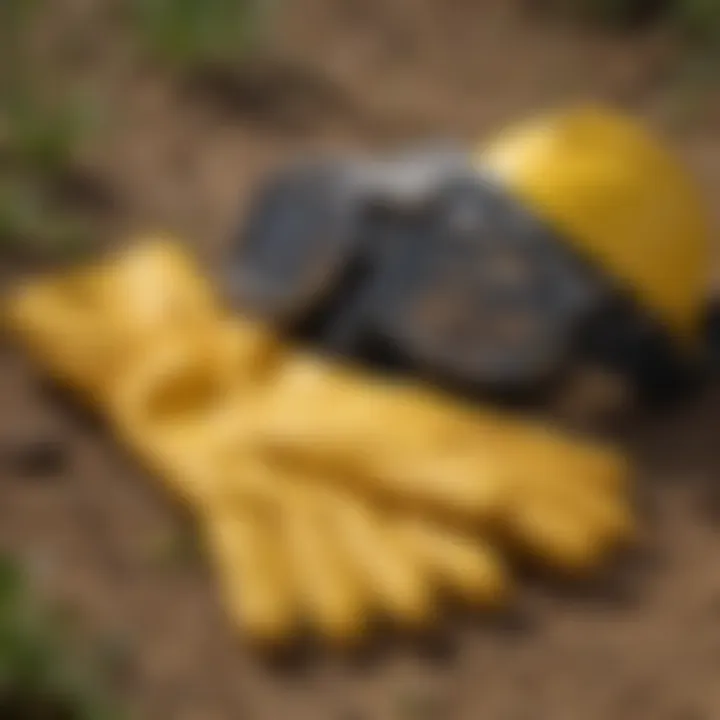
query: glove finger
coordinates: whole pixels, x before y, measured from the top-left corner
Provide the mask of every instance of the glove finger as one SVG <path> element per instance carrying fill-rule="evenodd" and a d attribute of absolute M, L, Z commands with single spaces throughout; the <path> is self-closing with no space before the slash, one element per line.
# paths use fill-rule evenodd
<path fill-rule="evenodd" d="M 380 611 L 407 626 L 423 626 L 431 620 L 434 607 L 429 575 L 421 562 L 396 539 L 390 525 L 390 518 L 351 496 L 325 491 L 323 499 L 332 518 L 334 538 L 356 574 L 360 583 L 373 595 L 376 606 Z"/>
<path fill-rule="evenodd" d="M 339 549 L 332 534 L 332 524 L 328 522 L 327 514 L 314 497 L 308 492 L 292 483 L 285 483 L 284 492 L 285 500 L 280 532 L 284 549 L 288 559 L 292 580 L 306 615 L 310 622 L 328 639 L 343 644 L 356 642 L 365 630 L 370 601 L 366 590 L 357 580 Z"/>
<path fill-rule="evenodd" d="M 514 474 L 523 480 L 527 486 L 553 486 L 575 488 L 584 493 L 622 494 L 626 492 L 631 470 L 627 459 L 613 448 L 598 441 L 590 441 L 566 434 L 552 428 L 529 425 L 525 428 L 506 428 L 507 464 L 515 467 Z"/>
<path fill-rule="evenodd" d="M 526 552 L 559 569 L 577 572 L 596 566 L 618 545 L 617 533 L 610 534 L 610 523 L 617 525 L 625 522 L 622 508 L 605 508 L 599 512 L 612 513 L 612 517 L 578 513 L 547 498 L 535 497 L 513 507 L 506 513 L 501 529 Z"/>
<path fill-rule="evenodd" d="M 568 456 L 568 462 L 554 462 L 537 457 L 521 458 L 521 462 L 533 461 L 534 473 L 518 471 L 513 475 L 514 481 L 508 488 L 508 501 L 500 515 L 500 524 L 510 528 L 511 533 L 527 544 L 536 534 L 526 529 L 536 527 L 538 523 L 550 534 L 553 528 L 562 528 L 573 537 L 586 537 L 584 542 L 594 544 L 602 553 L 630 541 L 634 534 L 634 519 L 630 499 L 620 489 L 621 481 L 601 479 L 597 484 L 587 479 L 594 474 L 603 476 L 622 472 L 622 464 L 614 465 L 611 458 L 601 457 L 599 462 Z M 539 545 L 535 551 L 545 553 L 550 561 L 562 561 L 567 547 L 572 559 L 575 551 L 570 551 L 570 541 L 566 539 L 548 546 Z M 587 553 L 588 562 L 594 553 Z M 536 518 L 527 521 L 522 518 Z"/>
<path fill-rule="evenodd" d="M 430 570 L 434 577 L 454 596 L 471 606 L 484 605 L 498 605 L 506 600 L 510 592 L 509 579 L 505 566 L 494 549 L 485 539 L 458 532 L 420 517 L 401 517 L 393 525 L 393 531 L 397 539 L 401 543 Z"/>
<path fill-rule="evenodd" d="M 235 512 L 231 515 L 217 513 L 206 519 L 205 532 L 212 559 L 215 565 L 224 604 L 231 617 L 251 638 L 261 643 L 277 644 L 288 640 L 298 628 L 298 601 L 288 580 L 288 567 L 276 537 L 276 530 L 271 524 L 264 522 L 263 516 L 249 509 L 244 512 Z"/>
<path fill-rule="evenodd" d="M 565 515 L 585 525 L 589 532 L 595 533 L 600 538 L 610 544 L 622 544 L 631 540 L 634 534 L 634 523 L 633 510 L 629 499 L 618 494 L 603 493 L 588 493 L 582 486 L 582 479 L 572 476 L 565 487 L 560 487 L 550 484 L 527 489 L 522 494 L 518 492 L 516 498 L 508 507 L 511 513 L 519 506 L 534 504 L 541 506 L 554 506 L 558 515 Z"/>

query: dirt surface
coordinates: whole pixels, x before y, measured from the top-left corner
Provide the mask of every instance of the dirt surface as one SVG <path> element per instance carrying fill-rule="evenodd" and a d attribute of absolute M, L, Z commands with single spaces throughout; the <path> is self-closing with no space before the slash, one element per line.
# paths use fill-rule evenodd
<path fill-rule="evenodd" d="M 446 718 L 450 720 L 713 720 L 720 716 L 720 533 L 720 396 L 709 396 L 676 416 L 633 422 L 621 433 L 642 467 L 641 488 L 648 501 L 646 550 L 615 578 L 577 595 L 530 581 L 513 621 L 457 624 L 449 631 L 455 650 L 439 659 L 398 644 L 360 668 L 319 657 L 301 672 L 277 673 L 257 661 L 230 632 L 203 564 L 185 547 L 186 523 L 151 482 L 98 429 L 43 392 L 22 359 L 7 349 L 0 360 L 0 448 L 44 439 L 61 442 L 65 458 L 50 458 L 46 474 L 4 456 L 1 467 L 0 544 L 28 561 L 39 587 L 71 612 L 78 626 L 101 646 L 138 715 L 152 720 L 318 720 Z M 581 35 L 529 21 L 502 0 L 294 0 L 283 14 L 269 58 L 255 62 L 239 80 L 213 74 L 188 85 L 149 65 L 128 58 L 101 3 L 62 0 L 54 28 L 80 29 L 81 42 L 71 48 L 55 47 L 59 78 L 81 80 L 112 107 L 112 125 L 87 148 L 86 166 L 111 186 L 116 200 L 107 215 L 106 234 L 111 241 L 134 229 L 160 228 L 178 231 L 212 260 L 230 235 L 254 182 L 277 163 L 323 145 L 369 147 L 433 136 L 476 140 L 504 122 L 556 103 L 580 98 L 614 100 L 648 117 L 668 132 L 712 198 L 720 189 L 720 126 L 712 95 L 702 114 L 688 121 L 686 100 L 669 85 L 667 41 L 658 34 L 634 40 Z"/>

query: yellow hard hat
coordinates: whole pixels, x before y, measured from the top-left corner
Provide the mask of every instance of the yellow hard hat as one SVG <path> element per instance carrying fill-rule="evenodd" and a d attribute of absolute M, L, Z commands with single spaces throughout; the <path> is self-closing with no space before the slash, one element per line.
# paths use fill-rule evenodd
<path fill-rule="evenodd" d="M 597 106 L 581 106 L 510 126 L 478 151 L 476 158 L 481 169 L 499 181 L 528 208 L 560 231 L 567 241 L 634 292 L 641 304 L 663 322 L 675 336 L 690 339 L 696 336 L 706 299 L 710 248 L 710 228 L 698 190 L 680 163 L 640 123 L 616 111 Z"/>

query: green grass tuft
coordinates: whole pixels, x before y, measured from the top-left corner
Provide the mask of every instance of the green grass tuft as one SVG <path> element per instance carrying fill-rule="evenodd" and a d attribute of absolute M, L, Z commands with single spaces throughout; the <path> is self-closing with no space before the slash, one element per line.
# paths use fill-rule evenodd
<path fill-rule="evenodd" d="M 49 97 L 41 68 L 36 67 L 31 41 L 37 22 L 41 21 L 48 0 L 0 0 L 0 249 L 21 255 L 46 257 L 58 254 L 65 257 L 88 241 L 79 218 L 68 217 L 73 213 L 53 202 L 51 187 L 56 187 L 73 174 L 82 144 L 94 129 L 95 107 L 85 98 L 64 93 L 61 100 L 52 101 Z"/>
<path fill-rule="evenodd" d="M 250 51 L 255 48 L 267 25 L 271 11 L 274 7 L 274 0 L 132 0 L 132 24 L 136 36 L 144 47 L 163 60 L 182 69 L 193 69 L 210 64 L 234 64 L 245 59 Z"/>
<path fill-rule="evenodd" d="M 121 720 L 125 715 L 107 696 L 99 680 L 79 666 L 68 649 L 68 639 L 47 610 L 40 606 L 29 590 L 26 580 L 15 564 L 5 558 L 0 558 L 0 717 L 20 720 Z"/>

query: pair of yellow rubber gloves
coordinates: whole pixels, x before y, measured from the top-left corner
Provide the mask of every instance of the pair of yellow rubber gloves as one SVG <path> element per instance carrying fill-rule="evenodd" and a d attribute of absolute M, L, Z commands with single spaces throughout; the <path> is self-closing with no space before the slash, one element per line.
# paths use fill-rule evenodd
<path fill-rule="evenodd" d="M 4 309 L 7 327 L 44 372 L 75 390 L 107 418 L 118 438 L 198 514 L 230 614 L 253 639 L 279 643 L 307 626 L 342 644 L 360 640 L 373 617 L 381 615 L 410 628 L 429 625 L 446 596 L 477 607 L 503 603 L 511 590 L 506 555 L 524 551 L 563 570 L 582 571 L 598 565 L 614 547 L 631 537 L 633 521 L 628 499 L 628 465 L 614 450 L 493 410 L 482 411 L 415 385 L 388 381 L 293 347 L 271 331 L 225 309 L 193 259 L 170 239 L 150 237 L 92 265 L 27 282 L 11 294 Z"/>

